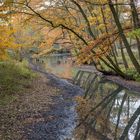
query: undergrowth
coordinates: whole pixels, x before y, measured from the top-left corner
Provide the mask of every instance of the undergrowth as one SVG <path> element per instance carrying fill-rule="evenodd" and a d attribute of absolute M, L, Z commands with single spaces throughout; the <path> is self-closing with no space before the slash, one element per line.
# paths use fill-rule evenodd
<path fill-rule="evenodd" d="M 4 105 L 11 102 L 16 99 L 16 96 L 14 96 L 18 93 L 22 93 L 23 89 L 28 88 L 33 78 L 37 76 L 33 71 L 28 68 L 28 64 L 27 61 L 22 61 L 24 62 L 0 62 L 0 105 Z"/>
<path fill-rule="evenodd" d="M 127 75 L 133 77 L 131 78 L 136 79 L 134 80 L 140 82 L 140 76 L 137 71 L 132 69 L 127 69 L 129 70 L 126 70 Z"/>

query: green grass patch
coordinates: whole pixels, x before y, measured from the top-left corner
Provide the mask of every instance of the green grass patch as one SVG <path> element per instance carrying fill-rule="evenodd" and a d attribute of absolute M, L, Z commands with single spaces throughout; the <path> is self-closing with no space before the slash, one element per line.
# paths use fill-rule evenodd
<path fill-rule="evenodd" d="M 28 68 L 28 63 L 25 61 L 21 62 L 0 62 L 0 105 L 4 105 L 8 103 L 9 103 L 14 100 L 17 93 L 21 93 L 22 90 L 29 86 L 33 78 L 37 76 L 33 71 Z"/>
<path fill-rule="evenodd" d="M 138 72 L 136 70 L 128 68 L 130 69 L 126 70 L 126 74 L 134 79 L 139 82 L 140 82 L 140 76 Z"/>

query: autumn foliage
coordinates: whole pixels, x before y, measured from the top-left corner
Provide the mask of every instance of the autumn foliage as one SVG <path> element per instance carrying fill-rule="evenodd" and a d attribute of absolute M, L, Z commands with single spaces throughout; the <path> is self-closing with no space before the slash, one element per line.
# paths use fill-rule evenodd
<path fill-rule="evenodd" d="M 112 71 L 123 77 L 127 78 L 126 71 L 128 68 L 133 69 L 140 75 L 140 65 L 139 61 L 140 55 L 140 42 L 139 38 L 138 29 L 140 25 L 140 22 L 138 14 L 139 10 L 139 4 L 133 0 L 127 0 L 124 4 L 124 1 L 120 0 L 115 1 L 111 0 L 88 0 L 84 1 L 80 0 L 61 0 L 63 1 L 55 0 L 50 1 L 36 0 L 20 0 L 16 2 L 12 0 L 6 0 L 1 5 L 1 19 L 6 19 L 5 22 L 8 28 L 7 20 L 12 26 L 18 30 L 27 26 L 32 30 L 33 34 L 29 34 L 27 29 L 20 32 L 28 32 L 23 35 L 25 36 L 20 36 L 18 44 L 22 45 L 23 48 L 29 46 L 34 46 L 36 49 L 35 54 L 33 54 L 33 58 L 44 56 L 55 51 L 53 47 L 57 42 L 60 45 L 62 49 L 66 47 L 71 51 L 78 64 L 94 64 L 97 69 L 102 72 L 107 71 Z M 16 21 L 17 24 L 17 19 L 19 19 L 17 25 L 20 27 L 14 26 Z M 15 48 L 15 44 L 12 44 L 11 47 Z M 5 10 L 7 14 L 3 14 Z"/>

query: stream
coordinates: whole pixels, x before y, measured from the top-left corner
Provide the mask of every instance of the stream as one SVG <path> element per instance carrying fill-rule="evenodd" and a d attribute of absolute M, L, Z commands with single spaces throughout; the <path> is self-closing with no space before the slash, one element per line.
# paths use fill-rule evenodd
<path fill-rule="evenodd" d="M 49 84 L 53 87 L 57 87 L 62 92 L 57 96 L 53 97 L 52 99 L 54 103 L 51 107 L 50 105 L 50 111 L 40 113 L 42 114 L 41 116 L 47 121 L 41 121 L 35 124 L 28 127 L 26 131 L 31 130 L 31 131 L 29 134 L 27 131 L 28 137 L 27 135 L 28 140 L 60 140 L 71 139 L 73 136 L 73 130 L 74 130 L 76 126 L 76 122 L 77 114 L 75 109 L 76 105 L 76 103 L 74 99 L 77 96 L 82 96 L 83 92 L 83 91 L 80 87 L 73 84 L 64 79 L 62 79 L 54 75 L 47 72 L 44 72 L 46 71 L 41 69 L 43 68 L 38 66 L 40 65 L 31 64 L 32 69 L 45 75 L 49 81 L 48 84 Z"/>
<path fill-rule="evenodd" d="M 34 140 L 95 140 L 140 140 L 140 93 L 135 92 L 127 89 L 106 79 L 105 77 L 96 75 L 95 73 L 87 72 L 80 70 L 72 65 L 70 58 L 57 56 L 56 57 L 52 56 L 44 60 L 40 63 L 40 67 L 38 66 L 35 68 L 39 71 L 45 74 L 50 81 L 49 83 L 61 89 L 62 91 L 61 95 L 54 98 L 55 105 L 51 107 L 50 111 L 43 114 L 45 119 L 49 116 L 53 116 L 53 119 L 45 123 L 41 122 L 30 128 L 34 133 L 29 135 L 27 139 Z M 73 76 L 74 83 L 69 82 L 64 79 L 71 79 Z"/>

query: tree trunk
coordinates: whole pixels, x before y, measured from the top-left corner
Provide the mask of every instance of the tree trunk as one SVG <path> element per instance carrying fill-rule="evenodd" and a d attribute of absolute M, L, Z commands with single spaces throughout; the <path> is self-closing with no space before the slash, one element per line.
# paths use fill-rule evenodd
<path fill-rule="evenodd" d="M 109 5 L 110 9 L 112 13 L 116 24 L 119 32 L 120 37 L 121 37 L 123 42 L 125 46 L 129 56 L 135 68 L 140 75 L 140 66 L 133 53 L 131 49 L 129 44 L 125 35 L 122 27 L 117 14 L 113 5 L 112 1 L 110 0 L 108 1 L 110 2 Z"/>
<path fill-rule="evenodd" d="M 122 41 L 120 39 L 120 45 L 121 53 L 123 61 L 123 63 L 125 67 L 125 69 L 128 69 L 129 67 L 127 62 L 126 59 L 124 52 L 123 47 Z"/>
<path fill-rule="evenodd" d="M 140 22 L 137 11 L 134 0 L 130 0 L 131 4 L 132 17 L 134 25 L 134 28 L 139 28 L 140 26 Z M 140 58 L 140 41 L 138 37 L 136 37 L 137 45 L 139 56 L 139 60 Z"/>
<path fill-rule="evenodd" d="M 134 25 L 135 28 L 139 28 L 140 26 L 140 22 L 139 18 L 135 4 L 134 0 L 130 0 L 131 6 L 132 14 Z"/>
<path fill-rule="evenodd" d="M 72 2 L 77 6 L 80 11 L 80 12 L 85 20 L 85 21 L 87 25 L 87 29 L 90 35 L 93 39 L 97 39 L 96 38 L 92 31 L 90 23 L 87 16 L 84 11 L 80 5 L 80 4 L 73 0 L 70 1 Z"/>

